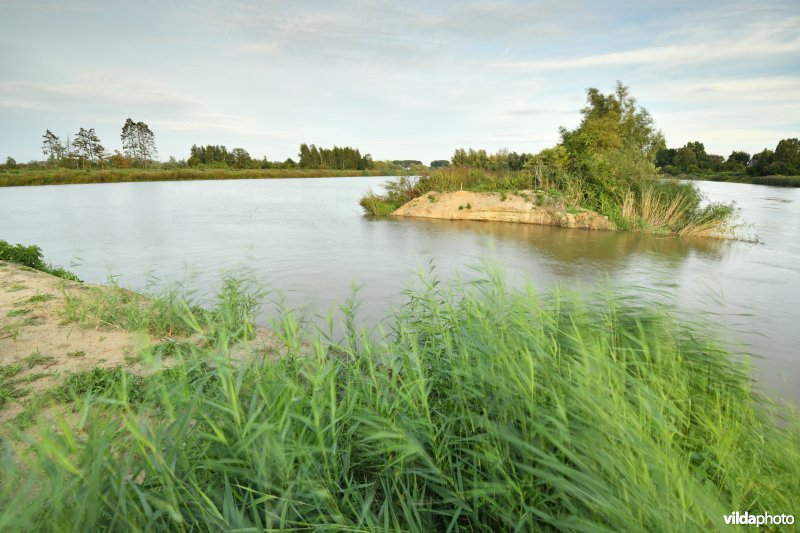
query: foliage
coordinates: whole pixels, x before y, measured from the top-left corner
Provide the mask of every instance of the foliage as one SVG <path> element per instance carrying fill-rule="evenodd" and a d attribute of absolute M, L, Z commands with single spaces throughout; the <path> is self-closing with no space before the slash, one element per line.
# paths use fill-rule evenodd
<path fill-rule="evenodd" d="M 584 118 L 575 130 L 561 129 L 562 144 L 567 154 L 567 169 L 583 179 L 587 191 L 586 206 L 606 214 L 611 205 L 619 205 L 631 184 L 652 177 L 655 173 L 654 161 L 656 154 L 664 145 L 663 135 L 655 127 L 654 120 L 646 110 L 638 105 L 625 86 L 618 82 L 614 94 L 604 95 L 594 88 L 587 89 L 587 106 L 580 110 Z"/>
<path fill-rule="evenodd" d="M 453 166 L 475 168 L 492 171 L 519 171 L 523 169 L 528 161 L 533 156 L 530 154 L 520 154 L 503 149 L 493 154 L 488 154 L 486 150 L 482 149 L 476 150 L 472 148 L 467 150 L 460 148 L 456 149 L 451 159 Z M 432 161 L 431 168 L 442 168 L 446 166 L 440 162 L 435 167 Z"/>
<path fill-rule="evenodd" d="M 11 245 L 8 241 L 0 240 L 0 260 L 16 263 L 37 270 L 49 273 L 62 278 L 75 281 L 81 281 L 76 275 L 62 268 L 45 263 L 43 257 L 41 247 L 34 245 L 26 246 L 21 244 Z"/>
<path fill-rule="evenodd" d="M 351 322 L 344 339 L 334 344 L 317 338 L 302 355 L 231 363 L 226 342 L 193 351 L 185 364 L 140 379 L 119 370 L 95 370 L 69 379 L 62 402 L 77 396 L 75 423 L 43 424 L 19 473 L 8 458 L 0 476 L 0 528 L 7 530 L 229 530 L 302 529 L 668 531 L 706 530 L 721 527 L 722 516 L 734 509 L 744 512 L 797 508 L 800 503 L 800 428 L 797 411 L 785 410 L 778 425 L 775 406 L 755 392 L 748 368 L 702 328 L 679 323 L 666 311 L 612 298 L 591 304 L 565 294 L 537 300 L 532 291 L 508 292 L 498 275 L 490 272 L 481 282 L 447 287 L 427 278 L 396 316 L 387 339 L 373 340 Z M 300 347 L 306 335 L 289 315 L 275 324 L 285 341 Z"/>
<path fill-rule="evenodd" d="M 380 169 L 362 170 L 300 169 L 290 165 L 284 166 L 282 163 L 280 168 L 235 170 L 227 168 L 182 168 L 178 166 L 166 169 L 157 168 L 145 169 L 121 168 L 86 171 L 80 171 L 63 169 L 39 170 L 0 173 L 0 187 L 9 186 L 49 185 L 62 184 L 134 182 L 151 181 L 175 181 L 241 179 L 295 178 L 318 177 L 340 177 L 402 174 L 405 171 L 394 169 L 387 171 Z M 119 156 L 119 161 L 127 161 L 123 156 Z M 109 160 L 113 160 L 118 156 L 112 155 Z M 118 166 L 115 162 L 111 166 Z"/>
<path fill-rule="evenodd" d="M 726 159 L 721 156 L 706 153 L 703 143 L 691 142 L 678 149 L 662 149 L 656 156 L 656 165 L 664 174 L 677 175 L 683 173 L 702 176 L 730 174 L 731 181 L 736 181 L 735 176 L 745 172 L 752 176 L 784 175 L 789 176 L 800 176 L 800 141 L 796 138 L 788 138 L 778 142 L 775 150 L 765 149 L 761 152 L 752 155 L 742 151 L 733 151 Z"/>
<path fill-rule="evenodd" d="M 372 160 L 369 154 L 362 155 L 358 149 L 349 147 L 339 147 L 335 146 L 331 149 L 317 148 L 314 144 L 308 145 L 304 143 L 300 145 L 298 165 L 302 168 L 317 169 L 329 168 L 332 169 L 353 169 L 364 170 L 372 168 Z"/>
<path fill-rule="evenodd" d="M 135 122 L 129 117 L 122 127 L 121 138 L 123 150 L 124 154 L 141 167 L 145 167 L 149 161 L 153 159 L 157 153 L 154 135 L 147 124 L 141 121 Z"/>

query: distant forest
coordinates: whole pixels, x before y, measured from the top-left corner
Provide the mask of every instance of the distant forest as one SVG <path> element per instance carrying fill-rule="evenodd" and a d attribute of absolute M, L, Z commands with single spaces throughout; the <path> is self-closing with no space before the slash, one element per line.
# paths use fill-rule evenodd
<path fill-rule="evenodd" d="M 184 168 L 257 169 L 329 169 L 334 170 L 421 171 L 451 166 L 466 167 L 498 172 L 539 171 L 543 168 L 562 163 L 564 147 L 560 145 L 535 153 L 519 153 L 505 149 L 492 154 L 483 149 L 457 148 L 450 159 L 433 160 L 428 168 L 419 160 L 374 161 L 369 153 L 362 155 L 361 150 L 350 146 L 326 148 L 304 143 L 300 145 L 297 162 L 291 158 L 279 162 L 253 158 L 248 151 L 240 147 L 229 150 L 223 145 L 191 145 L 188 159 L 177 159 L 171 156 L 165 163 L 156 161 L 157 150 L 154 133 L 146 123 L 128 118 L 122 126 L 120 137 L 122 149 L 109 152 L 98 137 L 94 128 L 81 128 L 73 135 L 60 138 L 48 129 L 42 137 L 42 152 L 45 160 L 19 164 L 10 156 L 5 160 L 4 170 L 54 168 L 62 168 L 82 170 L 110 168 L 152 168 L 171 169 Z M 655 153 L 655 169 L 660 173 L 670 175 L 705 175 L 725 173 L 759 176 L 775 175 L 800 176 L 800 139 L 790 138 L 780 140 L 774 150 L 766 148 L 755 154 L 735 150 L 727 157 L 707 153 L 702 142 L 690 142 L 679 148 L 667 148 L 661 137 Z"/>
<path fill-rule="evenodd" d="M 752 155 L 743 151 L 733 151 L 726 159 L 722 156 L 706 153 L 704 144 L 700 142 L 690 142 L 680 148 L 663 148 L 656 153 L 655 166 L 663 173 L 672 175 L 685 174 L 706 174 L 724 172 L 745 173 L 755 176 L 778 175 L 785 175 L 789 176 L 800 175 L 800 141 L 796 138 L 788 138 L 780 141 L 774 150 L 767 149 Z"/>

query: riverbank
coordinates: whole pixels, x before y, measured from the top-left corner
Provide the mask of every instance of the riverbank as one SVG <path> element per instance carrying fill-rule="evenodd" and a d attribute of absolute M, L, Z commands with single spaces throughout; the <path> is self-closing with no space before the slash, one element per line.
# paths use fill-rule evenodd
<path fill-rule="evenodd" d="M 69 385 L 83 384 L 99 393 L 108 377 L 122 372 L 141 377 L 152 373 L 154 368 L 170 368 L 180 363 L 182 353 L 203 347 L 207 341 L 208 321 L 204 323 L 202 311 L 186 309 L 173 295 L 150 298 L 114 285 L 89 285 L 17 264 L 0 261 L 0 399 L 0 423 L 13 421 L 24 426 L 32 421 L 50 404 L 70 400 L 70 392 L 87 392 Z M 254 326 L 251 331 L 239 336 L 241 341 L 235 351 L 237 358 L 280 351 L 272 331 Z M 188 327 L 185 317 L 196 316 L 196 328 Z"/>
<path fill-rule="evenodd" d="M 534 191 L 520 191 L 516 193 L 483 193 L 467 191 L 446 192 L 444 193 L 432 191 L 427 195 L 415 198 L 392 212 L 390 216 L 429 218 L 455 220 L 497 221 L 559 226 L 569 228 L 601 230 L 615 230 L 616 226 L 605 217 L 587 209 L 577 208 L 569 209 L 565 206 L 552 203 L 545 206 L 545 193 Z"/>
<path fill-rule="evenodd" d="M 384 172 L 376 170 L 291 169 L 262 169 L 258 170 L 212 169 L 129 169 L 83 170 L 55 169 L 51 170 L 34 170 L 0 171 L 0 187 L 50 185 L 106 183 L 167 181 L 220 180 L 294 178 L 332 177 L 375 176 L 388 175 Z M 399 173 L 394 171 L 390 175 L 396 175 Z"/>
<path fill-rule="evenodd" d="M 2 265 L 6 296 L 14 309 L 26 309 L 32 291 L 66 287 L 61 321 L 90 327 L 186 336 L 196 325 L 208 325 L 203 341 L 169 349 L 181 364 L 154 366 L 155 350 L 145 373 L 99 367 L 69 376 L 53 398 L 68 415 L 27 434 L 29 448 L 7 448 L 0 475 L 0 528 L 13 530 L 74 529 L 112 530 L 321 528 L 335 524 L 341 529 L 379 529 L 387 523 L 404 530 L 442 530 L 457 522 L 463 529 L 535 529 L 688 530 L 723 527 L 723 517 L 731 512 L 797 512 L 800 500 L 800 420 L 791 408 L 780 411 L 754 390 L 747 365 L 724 349 L 711 332 L 680 323 L 664 310 L 611 299 L 588 304 L 574 294 L 534 298 L 534 291 L 513 292 L 489 271 L 484 282 L 447 286 L 430 279 L 391 320 L 389 337 L 373 339 L 355 321 L 356 302 L 344 303 L 343 314 L 350 319 L 342 340 L 309 333 L 291 313 L 275 320 L 275 334 L 282 356 L 232 359 L 232 348 L 250 329 L 248 316 L 259 296 L 230 281 L 224 283 L 217 304 L 204 313 L 171 292 L 145 301 L 120 288 L 82 287 L 11 265 Z M 43 366 L 43 355 L 16 363 L 29 370 Z"/>
<path fill-rule="evenodd" d="M 800 176 L 771 175 L 761 176 L 756 176 L 744 173 L 720 172 L 721 173 L 694 174 L 664 175 L 665 178 L 672 179 L 694 181 L 707 181 L 737 183 L 746 183 L 760 185 L 787 187 L 800 187 Z"/>

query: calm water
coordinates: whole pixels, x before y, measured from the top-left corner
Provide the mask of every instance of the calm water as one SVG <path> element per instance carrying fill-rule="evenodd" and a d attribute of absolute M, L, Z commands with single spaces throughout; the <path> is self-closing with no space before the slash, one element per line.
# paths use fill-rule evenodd
<path fill-rule="evenodd" d="M 372 220 L 362 216 L 357 200 L 367 188 L 379 189 L 384 178 L 211 181 L 0 188 L 0 239 L 42 246 L 48 261 L 70 267 L 87 282 L 103 282 L 113 273 L 123 285 L 140 289 L 179 281 L 204 292 L 213 288 L 222 271 L 245 271 L 260 283 L 283 295 L 289 308 L 306 307 L 308 316 L 323 315 L 350 295 L 353 281 L 361 285 L 361 317 L 374 325 L 404 300 L 401 292 L 431 260 L 442 279 L 475 277 L 470 267 L 486 260 L 502 266 L 512 283 L 532 282 L 540 290 L 556 284 L 591 287 L 606 284 L 650 298 L 670 300 L 693 319 L 700 317 L 724 324 L 733 338 L 753 354 L 758 379 L 767 388 L 800 401 L 800 237 L 800 189 L 704 182 L 699 185 L 712 200 L 735 201 L 761 244 L 690 241 L 633 234 L 596 232 L 504 223 L 409 220 Z"/>

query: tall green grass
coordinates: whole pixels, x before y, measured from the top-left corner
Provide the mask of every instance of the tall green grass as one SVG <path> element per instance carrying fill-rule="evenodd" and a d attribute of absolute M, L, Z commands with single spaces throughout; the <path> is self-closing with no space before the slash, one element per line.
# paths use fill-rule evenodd
<path fill-rule="evenodd" d="M 116 374 L 105 392 L 89 387 L 70 422 L 36 434 L 24 464 L 8 456 L 0 481 L 0 530 L 253 530 L 298 528 L 316 530 L 571 530 L 686 531 L 722 529 L 723 516 L 733 511 L 793 512 L 800 507 L 800 428 L 796 412 L 785 411 L 781 425 L 776 423 L 776 407 L 756 393 L 746 364 L 730 354 L 707 329 L 677 322 L 668 311 L 614 298 L 595 304 L 567 294 L 540 298 L 531 291 L 508 291 L 499 276 L 489 273 L 482 282 L 448 288 L 432 279 L 409 296 L 383 338 L 373 338 L 359 328 L 352 302 L 346 308 L 345 337 L 336 342 L 304 334 L 290 314 L 274 322 L 278 335 L 298 350 L 282 359 L 258 358 L 232 365 L 226 335 L 213 345 L 195 348 L 184 364 L 138 382 Z"/>

